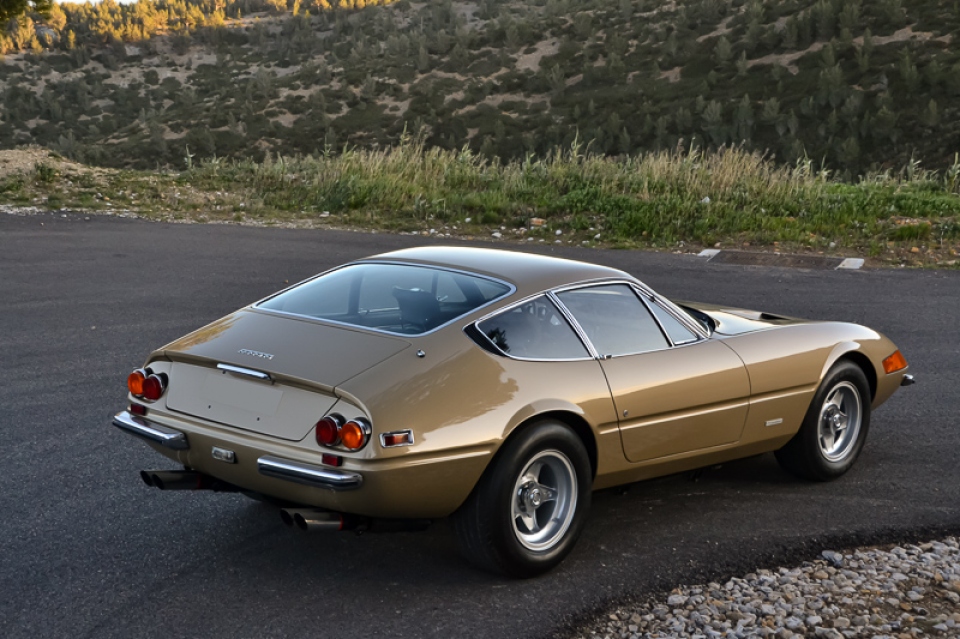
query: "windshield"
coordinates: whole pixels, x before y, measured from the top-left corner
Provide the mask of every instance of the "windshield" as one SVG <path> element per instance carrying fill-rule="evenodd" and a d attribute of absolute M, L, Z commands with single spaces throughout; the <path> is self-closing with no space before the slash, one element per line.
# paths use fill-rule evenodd
<path fill-rule="evenodd" d="M 383 263 L 361 263 L 347 266 L 324 274 L 261 302 L 257 307 L 271 310 L 395 333 L 412 335 L 421 334 L 443 325 L 509 293 L 511 288 L 504 283 L 478 276 L 433 267 Z"/>

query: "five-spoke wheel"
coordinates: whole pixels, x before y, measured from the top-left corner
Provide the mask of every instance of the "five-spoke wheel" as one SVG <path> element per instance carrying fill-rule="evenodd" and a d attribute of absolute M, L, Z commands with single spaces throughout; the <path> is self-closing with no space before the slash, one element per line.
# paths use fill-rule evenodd
<path fill-rule="evenodd" d="M 822 481 L 833 479 L 845 473 L 852 465 L 862 449 L 869 426 L 871 390 L 862 369 L 851 361 L 843 360 L 831 369 L 818 389 L 799 431 L 783 448 L 776 452 L 777 459 L 786 470 L 801 477 Z"/>
<path fill-rule="evenodd" d="M 507 441 L 468 499 L 451 519 L 461 552 L 474 564 L 518 577 L 531 577 L 551 569 L 569 553 L 581 531 L 590 502 L 592 475 L 590 460 L 579 437 L 567 425 L 554 421 L 544 421 L 526 426 Z"/>
<path fill-rule="evenodd" d="M 514 531 L 521 544 L 531 550 L 536 551 L 548 548 L 564 535 L 572 522 L 577 506 L 577 478 L 571 462 L 564 454 L 556 450 L 547 450 L 536 455 L 517 478 L 513 506 Z"/>

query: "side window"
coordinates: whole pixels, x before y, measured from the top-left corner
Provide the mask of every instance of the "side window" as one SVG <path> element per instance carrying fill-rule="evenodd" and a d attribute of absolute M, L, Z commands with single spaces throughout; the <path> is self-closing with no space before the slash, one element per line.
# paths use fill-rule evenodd
<path fill-rule="evenodd" d="M 558 297 L 571 312 L 601 356 L 614 356 L 645 352 L 667 348 L 669 344 L 656 321 L 631 287 L 624 283 L 581 288 L 560 293 Z"/>
<path fill-rule="evenodd" d="M 698 336 L 684 325 L 655 301 L 651 301 L 649 305 L 664 329 L 674 344 L 683 344 L 692 342 L 697 340 Z"/>
<path fill-rule="evenodd" d="M 479 323 L 478 328 L 500 351 L 513 357 L 543 360 L 570 359 L 580 359 L 590 357 L 587 349 L 553 303 L 545 296 L 540 296 L 532 300 Z"/>

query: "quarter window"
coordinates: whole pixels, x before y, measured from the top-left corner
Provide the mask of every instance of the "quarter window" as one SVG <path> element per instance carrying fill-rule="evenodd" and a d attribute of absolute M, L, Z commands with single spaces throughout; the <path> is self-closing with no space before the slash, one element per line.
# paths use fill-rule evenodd
<path fill-rule="evenodd" d="M 500 351 L 511 356 L 526 359 L 550 360 L 565 359 L 581 359 L 589 357 L 588 351 L 554 304 L 544 295 L 527 302 L 479 323 L 478 328 Z"/>
<path fill-rule="evenodd" d="M 667 348 L 669 344 L 665 336 L 649 311 L 630 286 L 623 283 L 588 287 L 561 292 L 557 296 L 571 312 L 601 356 L 613 356 L 637 353 Z"/>
<path fill-rule="evenodd" d="M 650 307 L 674 344 L 683 344 L 692 342 L 697 340 L 698 336 L 685 326 L 671 314 L 663 308 L 655 301 L 650 301 Z"/>

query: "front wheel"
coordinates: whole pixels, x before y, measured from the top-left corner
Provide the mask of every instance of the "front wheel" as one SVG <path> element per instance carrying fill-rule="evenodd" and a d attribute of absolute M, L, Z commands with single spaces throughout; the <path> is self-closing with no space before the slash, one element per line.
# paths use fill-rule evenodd
<path fill-rule="evenodd" d="M 869 427 L 871 394 L 867 380 L 861 368 L 849 361 L 843 361 L 833 367 L 819 387 L 809 408 L 799 431 L 786 445 L 775 453 L 778 461 L 785 470 L 804 478 L 819 481 L 827 481 L 837 478 L 849 470 L 862 450 Z"/>
<path fill-rule="evenodd" d="M 589 458 L 579 437 L 563 424 L 555 421 L 545 421 L 529 426 L 505 444 L 468 499 L 451 518 L 461 552 L 469 561 L 485 569 L 502 572 L 515 577 L 525 578 L 544 573 L 560 563 L 572 549 L 584 525 L 591 498 L 591 470 Z"/>

